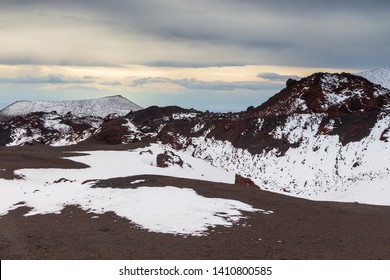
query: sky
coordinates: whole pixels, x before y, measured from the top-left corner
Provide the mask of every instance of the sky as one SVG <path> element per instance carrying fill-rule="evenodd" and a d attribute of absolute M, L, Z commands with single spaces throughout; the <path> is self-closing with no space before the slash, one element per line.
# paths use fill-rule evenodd
<path fill-rule="evenodd" d="M 141 0 L 1 0 L 0 8 L 0 108 L 18 100 L 56 100 L 87 99 L 119 94 L 144 107 L 173 105 L 210 111 L 244 111 L 249 105 L 257 106 L 282 89 L 288 77 L 298 79 L 316 72 L 357 72 L 389 66 L 390 29 L 389 24 L 390 0 L 330 0 L 326 1 L 306 0 L 287 1 L 283 0 Z"/>

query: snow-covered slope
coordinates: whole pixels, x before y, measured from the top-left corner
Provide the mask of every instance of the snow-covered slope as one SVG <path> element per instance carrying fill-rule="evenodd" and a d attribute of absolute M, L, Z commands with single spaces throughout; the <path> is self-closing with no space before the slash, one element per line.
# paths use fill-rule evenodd
<path fill-rule="evenodd" d="M 14 103 L 0 111 L 0 120 L 9 119 L 16 116 L 23 116 L 35 112 L 51 112 L 55 111 L 58 115 L 63 116 L 70 112 L 73 116 L 80 117 L 85 117 L 90 116 L 103 118 L 111 114 L 117 114 L 121 116 L 128 114 L 131 111 L 136 111 L 143 108 L 125 98 L 119 95 L 117 96 L 104 97 L 98 99 L 82 100 L 60 101 L 19 101 Z"/>
<path fill-rule="evenodd" d="M 215 166 L 222 167 L 227 170 L 250 178 L 263 189 L 271 191 L 304 198 L 319 200 L 354 202 L 385 205 L 390 205 L 390 144 L 388 140 L 390 128 L 390 115 L 382 116 L 371 130 L 370 134 L 361 140 L 343 145 L 340 141 L 339 136 L 318 132 L 325 114 L 294 114 L 283 123 L 276 127 L 270 136 L 287 142 L 291 147 L 283 154 L 277 148 L 257 154 L 252 154 L 246 149 L 234 147 L 230 141 L 224 141 L 203 137 L 193 138 L 187 149 L 188 153 L 206 160 Z M 328 129 L 333 130 L 334 126 L 329 125 Z"/>
<path fill-rule="evenodd" d="M 383 67 L 385 68 L 381 68 L 364 72 L 359 73 L 355 74 L 365 78 L 373 83 L 378 84 L 389 89 L 390 89 L 390 67 Z"/>

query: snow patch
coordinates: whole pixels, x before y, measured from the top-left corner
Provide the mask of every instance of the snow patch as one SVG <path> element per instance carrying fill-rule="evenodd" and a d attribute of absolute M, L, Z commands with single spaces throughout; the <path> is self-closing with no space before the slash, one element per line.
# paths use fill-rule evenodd
<path fill-rule="evenodd" d="M 264 123 L 264 119 L 262 118 L 258 118 L 256 122 L 257 124 L 257 130 L 258 132 L 262 130 Z"/>
<path fill-rule="evenodd" d="M 195 118 L 197 115 L 197 113 L 175 113 L 171 115 L 174 120 L 179 120 Z"/>
<path fill-rule="evenodd" d="M 141 179 L 137 180 L 135 180 L 129 183 L 132 184 L 137 184 L 145 182 L 147 180 Z"/>
<path fill-rule="evenodd" d="M 130 132 L 139 132 L 138 128 L 129 120 L 126 121 L 128 122 L 122 125 L 123 126 L 127 127 Z"/>
<path fill-rule="evenodd" d="M 192 133 L 195 133 L 199 131 L 204 128 L 205 124 L 203 123 L 199 123 L 195 125 L 192 130 Z"/>
<path fill-rule="evenodd" d="M 23 205 L 32 208 L 25 216 L 54 213 L 59 214 L 66 205 L 77 205 L 82 209 L 91 213 L 100 214 L 112 211 L 119 216 L 127 219 L 144 229 L 154 232 L 197 236 L 206 235 L 209 228 L 220 226 L 230 227 L 244 217 L 243 212 L 257 212 L 265 214 L 274 213 L 269 210 L 256 209 L 249 205 L 238 201 L 218 198 L 204 198 L 191 189 L 176 188 L 171 186 L 153 187 L 140 187 L 135 189 L 105 188 L 92 188 L 93 180 L 144 174 L 155 174 L 173 176 L 178 175 L 188 178 L 195 178 L 218 181 L 232 181 L 232 174 L 212 166 L 201 160 L 192 158 L 191 163 L 197 170 L 190 169 L 177 171 L 175 167 L 163 169 L 155 167 L 151 164 L 149 153 L 140 153 L 141 149 L 133 151 L 93 151 L 88 155 L 71 157 L 73 160 L 87 164 L 91 168 L 73 170 L 65 169 L 24 169 L 14 172 L 25 178 L 20 180 L 8 180 L 0 179 L 0 215 L 5 215 L 10 211 Z M 161 151 L 162 147 L 155 145 L 151 148 L 156 154 Z M 141 183 L 145 180 L 137 180 L 130 183 Z M 183 154 L 182 158 L 189 160 L 188 156 Z M 107 168 L 107 162 L 110 162 L 110 168 Z"/>

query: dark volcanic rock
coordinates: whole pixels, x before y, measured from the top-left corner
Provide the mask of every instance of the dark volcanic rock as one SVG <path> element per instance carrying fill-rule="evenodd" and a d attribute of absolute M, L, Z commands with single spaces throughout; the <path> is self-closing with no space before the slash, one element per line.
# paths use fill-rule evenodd
<path fill-rule="evenodd" d="M 0 122 L 0 146 L 4 146 L 11 142 L 12 141 L 11 136 L 11 129 L 9 125 Z"/>
<path fill-rule="evenodd" d="M 323 118 L 318 131 L 318 134 L 338 135 L 341 143 L 345 145 L 351 142 L 356 142 L 361 140 L 369 135 L 372 127 L 374 127 L 377 120 L 377 113 L 370 111 L 372 112 L 357 112 L 353 114 L 349 114 L 343 115 L 337 118 L 333 118 L 326 116 Z M 330 124 L 333 120 L 333 128 Z M 332 127 L 330 130 L 329 127 Z"/>
<path fill-rule="evenodd" d="M 104 121 L 104 122 L 101 127 L 101 128 L 100 132 L 95 135 L 94 138 L 99 141 L 103 141 L 109 144 L 121 144 L 123 141 L 123 136 L 128 133 L 128 129 L 123 125 L 127 122 L 124 118 L 115 118 L 113 119 L 109 118 Z"/>
<path fill-rule="evenodd" d="M 290 78 L 286 81 L 286 86 L 289 87 L 293 86 L 296 82 L 297 84 L 297 80 Z"/>
<path fill-rule="evenodd" d="M 380 140 L 385 142 L 389 142 L 388 141 L 390 134 L 390 128 L 386 128 L 382 133 L 380 137 Z"/>
<path fill-rule="evenodd" d="M 158 167 L 165 168 L 173 165 L 177 165 L 181 167 L 183 167 L 184 161 L 180 158 L 181 157 L 170 151 L 165 151 L 164 153 L 160 154 L 158 154 L 156 158 L 156 162 Z"/>

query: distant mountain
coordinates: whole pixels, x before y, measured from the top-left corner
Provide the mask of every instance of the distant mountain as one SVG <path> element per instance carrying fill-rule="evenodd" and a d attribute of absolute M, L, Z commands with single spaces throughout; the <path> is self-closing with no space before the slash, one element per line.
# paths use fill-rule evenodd
<path fill-rule="evenodd" d="M 250 179 L 263 189 L 305 198 L 339 201 L 354 201 L 389 205 L 390 198 L 390 90 L 374 84 L 362 77 L 350 74 L 316 73 L 308 77 L 297 80 L 288 80 L 284 89 L 258 107 L 250 107 L 245 111 L 237 113 L 213 113 L 184 109 L 176 106 L 162 107 L 153 106 L 124 116 L 108 117 L 104 119 L 80 118 L 73 116 L 62 116 L 51 113 L 37 113 L 15 118 L 0 124 L 0 145 L 21 145 L 37 142 L 50 145 L 70 145 L 87 139 L 112 144 L 133 143 L 137 142 L 150 143 L 158 143 L 207 161 L 226 170 Z"/>
<path fill-rule="evenodd" d="M 378 84 L 389 89 L 390 89 L 390 67 L 384 67 L 386 68 L 381 68 L 364 72 L 359 73 L 355 74 L 365 78 L 373 83 Z"/>
<path fill-rule="evenodd" d="M 131 111 L 136 111 L 143 108 L 119 95 L 116 96 L 104 97 L 103 98 L 86 100 L 56 101 L 18 101 L 1 110 L 0 113 L 0 120 L 6 120 L 18 116 L 24 116 L 34 112 L 45 112 L 47 113 L 54 112 L 62 117 L 69 113 L 76 117 L 99 117 L 103 118 L 110 114 L 117 114 L 121 116 L 128 114 Z"/>

